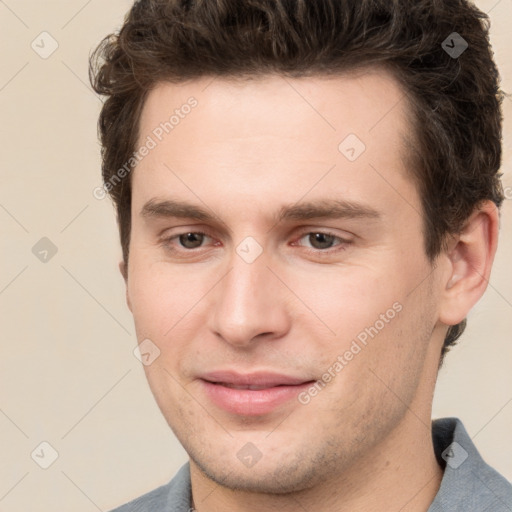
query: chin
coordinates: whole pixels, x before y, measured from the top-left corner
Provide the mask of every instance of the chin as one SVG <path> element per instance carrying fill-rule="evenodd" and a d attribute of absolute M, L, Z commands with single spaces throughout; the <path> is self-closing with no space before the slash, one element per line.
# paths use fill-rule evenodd
<path fill-rule="evenodd" d="M 266 466 L 258 469 L 242 467 L 238 468 L 231 466 L 230 470 L 218 467 L 213 467 L 206 465 L 194 460 L 199 469 L 211 480 L 219 485 L 232 490 L 253 493 L 275 495 L 283 495 L 293 493 L 307 489 L 314 485 L 311 480 L 314 472 L 308 476 L 309 471 L 304 468 L 290 468 L 289 464 L 285 467 L 280 464 L 273 464 L 272 467 Z"/>
<path fill-rule="evenodd" d="M 236 491 L 276 495 L 282 495 L 299 492 L 315 486 L 326 480 L 336 462 L 324 456 L 315 456 L 305 450 L 293 449 L 288 445 L 284 451 L 265 450 L 260 460 L 249 468 L 240 461 L 236 451 L 223 450 L 216 455 L 214 450 L 203 451 L 187 450 L 192 463 L 210 480 L 223 487 Z M 320 465 L 317 460 L 321 460 Z"/>

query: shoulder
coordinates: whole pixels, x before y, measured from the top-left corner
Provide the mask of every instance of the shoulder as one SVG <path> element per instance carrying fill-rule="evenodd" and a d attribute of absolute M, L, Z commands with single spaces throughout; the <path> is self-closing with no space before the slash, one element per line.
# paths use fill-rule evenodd
<path fill-rule="evenodd" d="M 185 463 L 171 481 L 111 511 L 114 512 L 187 512 L 191 509 L 190 490 L 190 482 L 189 463 Z"/>
<path fill-rule="evenodd" d="M 447 510 L 454 511 L 476 511 L 510 512 L 512 508 L 512 484 L 484 461 L 462 423 L 458 418 L 442 418 L 433 422 L 433 440 L 436 456 L 439 462 L 444 468 L 444 474 L 439 491 L 429 511 Z"/>

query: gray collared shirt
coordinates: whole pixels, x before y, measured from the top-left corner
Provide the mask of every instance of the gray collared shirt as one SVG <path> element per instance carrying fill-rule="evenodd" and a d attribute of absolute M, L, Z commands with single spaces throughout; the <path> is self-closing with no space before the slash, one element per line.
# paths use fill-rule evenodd
<path fill-rule="evenodd" d="M 512 512 L 512 484 L 484 462 L 460 420 L 456 418 L 443 418 L 432 421 L 432 427 L 434 448 L 437 459 L 444 468 L 444 472 L 440 488 L 427 512 Z M 150 492 L 110 512 L 192 512 L 189 464 L 187 461 L 169 483 Z"/>

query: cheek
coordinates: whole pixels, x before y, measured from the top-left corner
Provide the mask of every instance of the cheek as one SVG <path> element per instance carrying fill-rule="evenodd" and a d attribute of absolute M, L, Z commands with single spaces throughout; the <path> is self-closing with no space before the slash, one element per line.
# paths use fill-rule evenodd
<path fill-rule="evenodd" d="M 407 302 L 401 311 L 379 331 L 361 331 L 367 334 L 364 344 L 357 337 L 345 343 L 331 354 L 326 370 L 337 362 L 344 368 L 336 374 L 331 385 L 319 394 L 317 406 L 329 411 L 343 423 L 348 432 L 360 432 L 361 442 L 368 442 L 373 434 L 395 423 L 403 416 L 414 399 L 421 380 L 429 338 L 429 330 L 427 322 L 422 322 L 421 315 Z"/>
<path fill-rule="evenodd" d="M 157 265 L 139 265 L 135 257 L 130 263 L 132 267 L 128 282 L 128 291 L 132 307 L 132 311 L 137 331 L 140 336 L 147 337 L 154 340 L 158 345 L 158 341 L 171 334 L 173 326 L 177 324 L 186 312 L 185 306 L 191 294 L 183 279 L 175 278 L 167 272 L 162 272 Z"/>
<path fill-rule="evenodd" d="M 397 302 L 402 297 L 397 281 L 388 278 L 392 273 L 381 268 L 357 266 L 351 266 L 320 269 L 314 273 L 298 272 L 289 276 L 289 281 L 294 292 L 303 303 L 295 306 L 297 312 L 303 311 L 302 319 L 308 323 L 310 328 L 315 325 L 322 337 L 331 345 L 342 348 L 358 337 L 363 341 L 376 331 L 388 330 L 388 326 L 396 320 L 400 306 Z"/>
<path fill-rule="evenodd" d="M 159 348 L 160 354 L 155 365 L 145 368 L 148 373 L 153 373 L 153 367 L 164 367 L 176 373 L 181 366 L 193 356 L 199 345 L 204 347 L 206 318 L 212 313 L 215 304 L 208 293 L 218 279 L 219 272 L 205 267 L 201 269 L 185 265 L 169 265 L 165 263 L 151 263 L 142 265 L 134 258 L 128 287 L 138 342 L 148 338 Z M 162 374 L 163 379 L 169 377 Z"/>
<path fill-rule="evenodd" d="M 391 385 L 395 381 L 397 386 L 409 388 L 420 372 L 425 358 L 435 319 L 435 312 L 427 280 L 418 287 L 419 269 L 393 269 L 353 267 L 349 269 L 342 269 L 337 273 L 316 274 L 311 286 L 307 286 L 298 278 L 296 290 L 318 318 L 306 312 L 304 316 L 304 326 L 318 342 L 317 350 L 321 350 L 323 366 L 322 370 L 340 375 L 340 386 L 360 385 L 362 378 L 371 387 L 372 381 L 377 386 L 379 376 Z M 354 388 L 350 392 L 360 392 Z"/>
<path fill-rule="evenodd" d="M 360 368 L 368 377 L 370 387 L 385 394 L 387 402 L 397 402 L 410 403 L 422 378 L 429 347 L 432 342 L 432 330 L 435 323 L 435 305 L 426 286 L 418 289 L 413 293 L 402 292 L 399 296 L 400 300 L 394 303 L 400 309 L 387 324 L 375 322 L 374 327 L 378 329 L 382 327 L 374 337 L 369 337 L 363 352 L 363 356 L 359 362 Z"/>

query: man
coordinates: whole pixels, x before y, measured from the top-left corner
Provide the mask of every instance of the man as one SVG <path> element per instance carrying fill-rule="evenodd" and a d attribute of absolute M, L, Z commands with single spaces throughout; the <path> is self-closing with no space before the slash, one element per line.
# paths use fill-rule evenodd
<path fill-rule="evenodd" d="M 287 0 L 140 0 L 132 7 L 118 36 L 107 37 L 92 56 L 92 82 L 97 92 L 107 96 L 100 118 L 104 187 L 116 205 L 123 253 L 121 268 L 150 387 L 167 422 L 191 458 L 171 482 L 116 510 L 120 511 L 409 511 L 512 511 L 512 486 L 482 460 L 459 419 L 430 420 L 436 374 L 445 354 L 464 330 L 466 314 L 485 292 L 497 246 L 499 211 L 503 195 L 498 173 L 501 159 L 501 94 L 489 44 L 485 15 L 465 1 Z"/>

